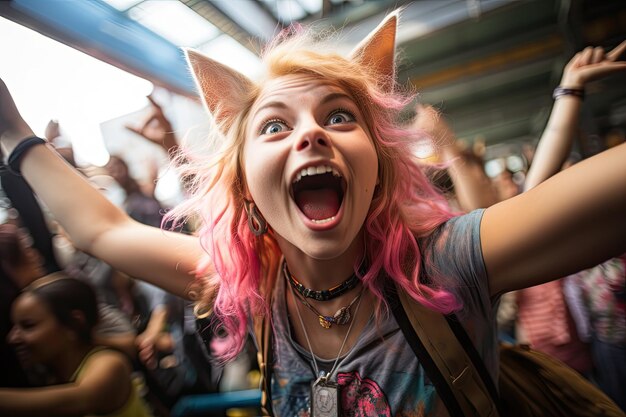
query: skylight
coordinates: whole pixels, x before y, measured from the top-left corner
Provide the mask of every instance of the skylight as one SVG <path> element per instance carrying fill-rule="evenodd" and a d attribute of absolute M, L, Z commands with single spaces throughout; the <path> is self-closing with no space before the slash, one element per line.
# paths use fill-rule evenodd
<path fill-rule="evenodd" d="M 260 58 L 229 36 L 223 34 L 217 38 L 203 45 L 198 49 L 213 59 L 218 61 L 235 69 L 250 78 L 254 78 L 259 67 Z"/>
<path fill-rule="evenodd" d="M 128 16 L 167 39 L 178 46 L 193 47 L 200 45 L 217 36 L 221 33 L 216 27 L 200 16 L 188 7 L 178 1 L 170 1 L 151 0 L 145 1 L 130 9 L 128 12 Z"/>

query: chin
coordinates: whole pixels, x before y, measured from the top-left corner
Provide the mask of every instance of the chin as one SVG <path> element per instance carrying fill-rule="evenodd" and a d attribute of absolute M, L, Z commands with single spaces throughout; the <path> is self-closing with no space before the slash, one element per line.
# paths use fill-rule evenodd
<path fill-rule="evenodd" d="M 322 260 L 333 260 L 343 255 L 348 252 L 355 242 L 359 235 L 358 231 L 354 233 L 347 232 L 338 228 L 324 233 L 316 233 L 314 237 L 308 240 L 304 245 L 300 246 L 302 252 L 313 259 Z"/>

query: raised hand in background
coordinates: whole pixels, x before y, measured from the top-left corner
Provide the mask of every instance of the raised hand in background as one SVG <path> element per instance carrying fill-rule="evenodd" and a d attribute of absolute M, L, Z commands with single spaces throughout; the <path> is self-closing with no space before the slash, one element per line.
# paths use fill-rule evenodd
<path fill-rule="evenodd" d="M 161 106 L 156 102 L 152 96 L 147 97 L 151 104 L 150 111 L 148 115 L 140 126 L 127 125 L 126 128 L 153 143 L 163 148 L 169 154 L 173 152 L 177 149 L 178 145 L 172 126 L 169 120 L 165 115 Z"/>

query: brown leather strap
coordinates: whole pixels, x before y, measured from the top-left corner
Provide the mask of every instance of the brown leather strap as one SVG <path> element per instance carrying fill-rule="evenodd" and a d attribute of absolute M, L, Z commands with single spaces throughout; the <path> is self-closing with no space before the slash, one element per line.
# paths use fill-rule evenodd
<path fill-rule="evenodd" d="M 445 378 L 465 416 L 494 417 L 499 416 L 496 406 L 492 400 L 484 383 L 467 354 L 448 324 L 444 316 L 425 307 L 411 298 L 405 291 L 398 289 L 398 295 L 404 310 L 415 332 L 421 341 L 439 370 Z"/>
<path fill-rule="evenodd" d="M 264 416 L 271 416 L 271 393 L 270 389 L 271 377 L 270 371 L 272 358 L 272 351 L 271 347 L 272 341 L 271 337 L 272 333 L 271 325 L 270 321 L 263 316 L 256 316 L 254 319 L 254 330 L 255 336 L 258 346 L 257 357 L 261 378 L 261 387 L 262 391 L 261 404 L 261 410 Z"/>

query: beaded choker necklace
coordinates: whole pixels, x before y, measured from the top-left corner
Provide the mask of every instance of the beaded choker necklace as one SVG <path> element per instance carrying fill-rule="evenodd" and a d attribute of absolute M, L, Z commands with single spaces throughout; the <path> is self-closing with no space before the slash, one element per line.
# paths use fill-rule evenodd
<path fill-rule="evenodd" d="M 283 263 L 284 274 L 287 278 L 292 288 L 296 290 L 301 295 L 306 298 L 311 298 L 318 301 L 326 301 L 331 300 L 339 296 L 356 287 L 360 281 L 359 277 L 354 273 L 345 281 L 338 285 L 326 290 L 314 290 L 307 288 L 296 279 L 290 272 L 285 261 Z M 364 261 L 359 268 L 359 274 L 362 275 L 365 273 Z"/>

